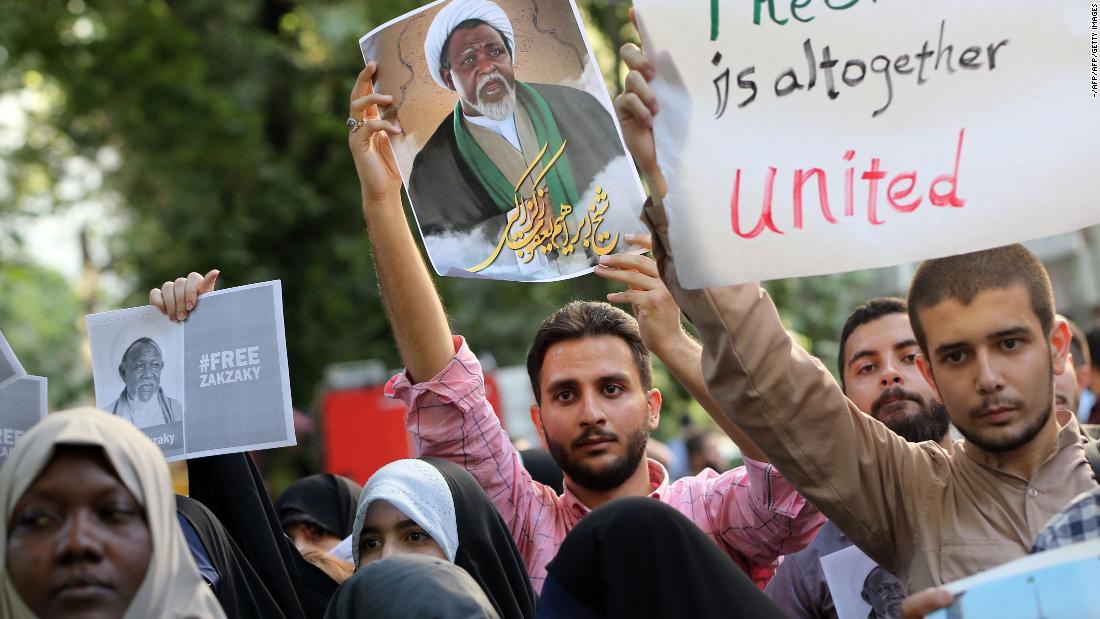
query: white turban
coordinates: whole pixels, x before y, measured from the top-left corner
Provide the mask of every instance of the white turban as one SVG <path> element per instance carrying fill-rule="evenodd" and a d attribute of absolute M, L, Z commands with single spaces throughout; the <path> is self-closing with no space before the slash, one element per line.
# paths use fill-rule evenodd
<path fill-rule="evenodd" d="M 486 0 L 454 0 L 437 14 L 429 28 L 425 41 L 424 50 L 431 78 L 443 88 L 450 89 L 440 75 L 442 67 L 440 60 L 444 44 L 457 25 L 465 21 L 474 19 L 483 21 L 503 34 L 512 53 L 514 64 L 515 44 L 514 31 L 507 15 L 496 3 Z"/>

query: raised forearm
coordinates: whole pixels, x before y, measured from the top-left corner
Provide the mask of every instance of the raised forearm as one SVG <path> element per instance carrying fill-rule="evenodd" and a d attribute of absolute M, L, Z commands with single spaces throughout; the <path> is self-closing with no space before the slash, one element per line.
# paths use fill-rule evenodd
<path fill-rule="evenodd" d="M 397 345 L 412 382 L 429 380 L 440 372 L 455 355 L 452 337 L 443 306 L 405 218 L 399 191 L 380 196 L 363 195 L 363 210 L 373 250 L 374 260 L 384 305 Z"/>
<path fill-rule="evenodd" d="M 672 374 L 687 390 L 694 399 L 701 404 L 717 425 L 737 444 L 743 456 L 759 462 L 768 462 L 767 457 L 739 427 L 724 414 L 707 389 L 701 368 L 702 346 L 685 332 L 681 331 L 680 335 L 659 350 L 654 352 Z"/>

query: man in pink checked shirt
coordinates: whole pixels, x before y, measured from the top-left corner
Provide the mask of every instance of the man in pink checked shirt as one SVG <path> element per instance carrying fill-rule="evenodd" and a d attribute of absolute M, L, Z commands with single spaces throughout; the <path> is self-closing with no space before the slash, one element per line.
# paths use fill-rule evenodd
<path fill-rule="evenodd" d="M 709 412 L 719 410 L 706 391 L 700 368 L 701 347 L 682 330 L 678 309 L 658 277 L 655 264 L 650 258 L 627 254 L 608 256 L 596 274 L 629 285 L 630 290 L 608 296 L 612 302 L 632 303 L 639 320 L 607 303 L 573 302 L 551 315 L 538 330 L 527 363 L 536 400 L 531 413 L 547 445 L 565 474 L 565 492 L 560 495 L 531 479 L 486 399 L 482 369 L 463 338 L 452 334 L 443 307 L 405 219 L 400 196 L 400 181 L 387 138 L 402 131 L 396 124 L 379 118 L 377 106 L 392 103 L 390 96 L 372 92 L 370 85 L 376 66 L 371 62 L 359 77 L 351 97 L 351 117 L 364 122 L 348 136 L 361 184 L 364 215 L 373 249 L 383 300 L 406 371 L 390 380 L 388 391 L 408 405 L 407 423 L 418 455 L 447 458 L 466 468 L 476 478 L 508 524 L 537 590 L 542 588 L 547 566 L 570 529 L 591 510 L 617 497 L 647 495 L 674 507 L 693 521 L 762 587 L 770 579 L 780 556 L 807 546 L 823 519 L 767 462 L 756 448 L 719 414 L 723 427 L 741 445 L 747 465 L 720 475 L 709 469 L 698 475 L 672 482 L 661 465 L 644 457 L 648 434 L 658 426 L 662 394 L 652 387 L 649 350 L 653 350 Z M 644 247 L 649 238 L 631 239 Z"/>

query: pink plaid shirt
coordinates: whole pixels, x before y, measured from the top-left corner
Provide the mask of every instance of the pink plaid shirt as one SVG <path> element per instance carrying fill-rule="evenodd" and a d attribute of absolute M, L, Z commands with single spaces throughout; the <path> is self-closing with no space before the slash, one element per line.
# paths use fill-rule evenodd
<path fill-rule="evenodd" d="M 562 495 L 532 480 L 487 400 L 481 367 L 461 336 L 454 337 L 457 353 L 452 362 L 430 381 L 412 385 L 405 372 L 394 376 L 387 385 L 387 395 L 403 400 L 408 407 L 407 424 L 417 455 L 445 458 L 467 469 L 484 489 L 510 528 L 536 590 L 541 591 L 548 563 L 553 559 L 564 537 L 589 510 L 567 488 Z M 669 483 L 665 469 L 651 458 L 648 462 L 653 491 L 648 495 L 669 505 L 689 518 L 763 588 L 774 574 L 779 556 L 799 551 L 809 543 L 825 519 L 770 465 L 745 459 L 745 466 L 720 474 L 710 470 Z"/>

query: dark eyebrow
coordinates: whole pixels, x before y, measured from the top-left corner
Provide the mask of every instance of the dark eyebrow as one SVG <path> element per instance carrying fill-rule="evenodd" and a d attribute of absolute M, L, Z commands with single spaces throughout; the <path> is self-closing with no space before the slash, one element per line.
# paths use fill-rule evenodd
<path fill-rule="evenodd" d="M 852 355 L 846 365 L 850 366 L 857 361 L 862 358 L 872 356 L 876 356 L 875 352 L 871 350 L 862 350 Z"/>
<path fill-rule="evenodd" d="M 918 345 L 918 343 L 914 338 L 910 338 L 897 343 L 894 345 L 894 349 L 896 350 L 904 348 L 907 348 Z"/>
<path fill-rule="evenodd" d="M 987 339 L 992 340 L 1015 336 L 1025 336 L 1031 334 L 1031 329 L 1025 326 L 1014 326 L 992 333 L 987 336 Z"/>
<path fill-rule="evenodd" d="M 598 379 L 601 383 L 614 382 L 630 382 L 630 376 L 624 372 L 620 372 L 602 376 Z"/>
<path fill-rule="evenodd" d="M 398 523 L 395 528 L 399 529 L 416 528 L 421 528 L 419 524 L 411 519 L 406 519 Z"/>
<path fill-rule="evenodd" d="M 575 388 L 579 382 L 572 378 L 564 378 L 555 381 L 547 385 L 546 390 L 549 392 L 553 392 L 568 387 Z"/>
<path fill-rule="evenodd" d="M 934 355 L 938 357 L 951 352 L 971 347 L 968 343 L 960 341 L 955 342 L 948 342 L 937 347 L 934 352 Z"/>

